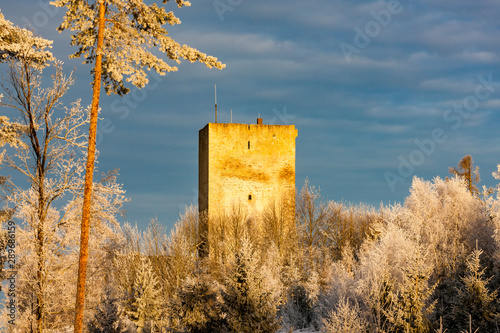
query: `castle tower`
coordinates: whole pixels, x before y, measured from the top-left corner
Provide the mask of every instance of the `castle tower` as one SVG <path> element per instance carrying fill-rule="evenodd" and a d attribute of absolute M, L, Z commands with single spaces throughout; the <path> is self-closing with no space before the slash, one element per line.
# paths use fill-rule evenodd
<path fill-rule="evenodd" d="M 199 131 L 199 205 L 200 215 L 206 218 L 200 218 L 200 236 L 202 240 L 201 255 L 208 249 L 202 244 L 208 235 L 210 221 L 222 215 L 227 214 L 235 207 L 243 210 L 249 218 L 258 218 L 269 206 L 278 204 L 292 219 L 295 213 L 295 142 L 298 132 L 293 125 L 264 125 L 261 118 L 257 118 L 257 124 L 209 123 Z"/>

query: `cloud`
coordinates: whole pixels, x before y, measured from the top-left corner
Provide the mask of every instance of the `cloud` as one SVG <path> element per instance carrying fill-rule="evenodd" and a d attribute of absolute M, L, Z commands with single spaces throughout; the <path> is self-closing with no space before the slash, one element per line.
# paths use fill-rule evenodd
<path fill-rule="evenodd" d="M 429 138 L 433 129 L 441 126 L 449 137 L 423 165 L 417 168 L 416 174 L 428 177 L 447 174 L 447 168 L 469 152 L 484 170 L 495 167 L 499 156 L 498 132 L 500 97 L 497 90 L 455 131 L 443 119 L 443 113 L 474 92 L 478 77 L 492 74 L 495 82 L 499 77 L 500 32 L 497 25 L 500 9 L 496 0 L 442 0 L 400 1 L 403 9 L 348 63 L 338 45 L 342 42 L 353 44 L 357 26 L 361 29 L 374 18 L 371 12 L 385 9 L 386 1 L 319 1 L 278 0 L 269 2 L 243 1 L 221 19 L 213 7 L 212 1 L 197 2 L 188 8 L 177 9 L 172 2 L 167 5 L 184 21 L 181 25 L 168 27 L 169 34 L 178 41 L 215 56 L 228 65 L 221 71 L 183 61 L 178 72 L 169 74 L 142 98 L 103 96 L 101 117 L 110 119 L 116 128 L 105 136 L 100 146 L 99 169 L 122 168 L 121 179 L 133 201 L 127 206 L 132 220 L 148 221 L 156 212 L 170 222 L 177 218 L 180 204 L 191 203 L 197 180 L 197 150 L 198 130 L 214 119 L 214 84 L 217 84 L 219 121 L 228 121 L 231 108 L 235 122 L 254 123 L 259 112 L 268 122 L 275 116 L 272 109 L 287 110 L 299 131 L 297 142 L 297 187 L 307 175 L 329 198 L 375 203 L 401 201 L 407 193 L 410 179 L 393 193 L 386 187 L 382 172 L 397 168 L 399 155 L 406 156 L 416 148 L 414 141 Z M 54 31 L 59 19 L 54 19 L 40 32 L 57 37 L 54 52 L 70 66 L 77 65 L 77 84 L 70 92 L 69 101 L 81 97 L 90 101 L 90 66 L 65 60 L 72 49 L 68 35 L 59 35 Z M 22 16 L 33 17 L 40 7 L 25 0 L 3 4 L 2 12 L 15 23 L 22 23 Z M 127 101 L 137 102 L 124 119 L 111 109 L 114 102 L 125 106 Z"/>
<path fill-rule="evenodd" d="M 420 87 L 427 90 L 431 91 L 446 92 L 451 92 L 457 94 L 462 94 L 467 95 L 473 93 L 475 88 L 477 85 L 477 80 L 471 78 L 466 81 L 457 78 L 453 79 L 446 78 L 440 77 L 442 78 L 437 78 L 425 80 L 420 83 Z"/>

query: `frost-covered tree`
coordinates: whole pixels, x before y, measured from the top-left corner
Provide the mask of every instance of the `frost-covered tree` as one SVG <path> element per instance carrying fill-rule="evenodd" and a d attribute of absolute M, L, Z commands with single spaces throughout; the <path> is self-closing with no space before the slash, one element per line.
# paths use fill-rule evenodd
<path fill-rule="evenodd" d="M 496 198 L 492 198 L 490 203 L 491 207 L 491 213 L 490 217 L 495 225 L 494 237 L 496 242 L 496 250 L 495 257 L 500 267 L 500 184 L 498 184 L 496 188 Z M 500 163 L 497 167 L 497 171 L 493 172 L 492 175 L 495 179 L 500 180 Z"/>
<path fill-rule="evenodd" d="M 279 312 L 283 322 L 288 327 L 293 327 L 299 329 L 307 328 L 310 327 L 315 317 L 314 301 L 310 296 L 309 292 L 304 284 L 300 283 L 295 283 L 289 287 L 284 304 L 280 308 Z"/>
<path fill-rule="evenodd" d="M 409 332 L 428 332 L 429 324 L 428 316 L 434 311 L 434 303 L 430 302 L 435 286 L 431 286 L 429 282 L 433 268 L 426 263 L 424 258 L 419 251 L 416 256 L 410 259 L 407 267 L 403 267 L 403 281 L 399 297 L 400 309 L 402 314 L 399 329 Z"/>
<path fill-rule="evenodd" d="M 228 325 L 230 332 L 237 332 L 246 333 L 255 332 L 268 333 L 275 332 L 279 327 L 276 315 L 276 306 L 273 302 L 270 292 L 263 288 L 263 274 L 259 268 L 256 256 L 248 238 L 244 237 L 242 241 L 241 248 L 235 255 L 229 267 L 225 284 L 225 291 L 223 295 L 224 304 Z"/>
<path fill-rule="evenodd" d="M 452 311 L 452 317 L 455 324 L 462 330 L 467 330 L 471 324 L 474 329 L 478 328 L 480 332 L 494 332 L 500 323 L 500 319 L 498 315 L 497 295 L 497 291 L 490 291 L 488 287 L 491 278 L 485 278 L 484 274 L 484 270 L 481 266 L 480 257 L 484 251 L 476 249 L 472 253 L 467 260 L 467 270 L 466 275 L 461 278 L 461 285 L 458 290 L 458 296 Z"/>
<path fill-rule="evenodd" d="M 424 332 L 427 328 L 426 315 L 432 312 L 431 296 L 433 288 L 429 283 L 432 267 L 429 261 L 425 260 L 425 255 L 423 248 L 416 243 L 407 233 L 391 221 L 386 221 L 390 223 L 381 230 L 381 238 L 370 246 L 365 247 L 360 256 L 360 262 L 355 274 L 357 279 L 356 292 L 371 315 L 372 326 L 376 329 L 392 332 Z M 400 212 L 398 207 L 394 213 Z"/>
<path fill-rule="evenodd" d="M 9 64 L 8 75 L 1 85 L 6 96 L 0 102 L 0 106 L 11 108 L 19 112 L 20 117 L 17 121 L 23 128 L 24 147 L 19 147 L 15 155 L 7 157 L 6 164 L 27 177 L 30 187 L 27 191 L 20 186 L 10 183 L 15 188 L 9 199 L 17 205 L 17 216 L 23 219 L 32 230 L 35 244 L 34 251 L 36 258 L 36 305 L 34 309 L 37 330 L 42 331 L 47 315 L 45 298 L 44 294 L 48 277 L 47 264 L 47 244 L 52 234 L 53 223 L 61 218 L 54 211 L 53 204 L 69 193 L 76 193 L 79 183 L 79 174 L 83 171 L 73 153 L 73 147 L 83 146 L 79 128 L 86 123 L 86 117 L 77 102 L 64 117 L 58 118 L 54 115 L 55 110 L 61 106 L 60 100 L 73 82 L 72 76 L 66 77 L 62 72 L 61 66 L 46 49 L 52 43 L 34 36 L 27 30 L 13 27 L 1 17 L 3 27 L 1 39 L 1 55 Z M 42 68 L 54 64 L 53 87 L 45 89 L 41 86 Z"/>
<path fill-rule="evenodd" d="M 15 148 L 22 147 L 20 148 L 26 149 L 27 147 L 24 143 L 20 138 L 25 129 L 22 125 L 15 122 L 10 122 L 9 118 L 4 116 L 0 116 L 0 148 L 4 147 L 5 145 L 9 145 L 10 147 Z M 4 203 L 6 196 L 9 192 L 10 187 L 9 186 L 8 177 L 0 175 L 0 203 Z M 0 209 L 0 224 L 6 221 L 11 217 L 13 210 L 5 206 Z M 4 161 L 6 151 L 0 151 L 0 169 Z M 0 104 L 3 97 L 0 93 Z"/>
<path fill-rule="evenodd" d="M 10 192 L 9 177 L 0 175 L 0 204 L 3 204 L 0 208 L 0 281 L 3 281 L 4 277 L 4 265 L 7 258 L 5 251 L 7 249 L 8 239 L 8 233 L 6 227 L 4 230 L 4 225 L 12 216 L 14 212 L 13 208 L 8 206 L 6 202 L 7 197 Z M 22 134 L 23 128 L 21 124 L 9 122 L 9 118 L 0 115 L 0 148 L 8 145 L 14 148 L 21 146 L 26 149 L 26 147 L 20 138 Z M 5 150 L 0 151 L 0 170 L 1 168 L 5 154 Z M 3 96 L 0 94 L 0 103 Z"/>
<path fill-rule="evenodd" d="M 73 32 L 71 44 L 79 47 L 78 51 L 70 57 L 83 57 L 86 63 L 93 63 L 98 66 L 98 55 L 102 56 L 102 67 L 100 73 L 104 81 L 104 86 L 108 94 L 115 93 L 122 95 L 129 91 L 124 81 L 129 82 L 137 87 L 144 87 L 148 82 L 146 70 L 153 69 L 161 75 L 178 70 L 177 66 L 172 66 L 152 52 L 150 48 L 156 48 L 169 59 L 177 63 L 182 59 L 192 62 L 198 61 L 210 68 L 214 67 L 221 69 L 226 67 L 214 57 L 205 54 L 192 47 L 180 44 L 172 38 L 163 26 L 167 24 L 171 26 L 181 23 L 180 19 L 176 17 L 172 11 L 168 12 L 156 4 L 149 5 L 140 0 L 98 0 L 94 1 L 56 0 L 51 3 L 58 7 L 66 7 L 67 9 L 63 22 L 59 28 L 60 32 L 70 28 Z M 175 0 L 178 7 L 186 7 L 191 5 L 189 1 L 181 0 Z M 92 72 L 97 77 L 97 67 Z M 99 44 L 99 37 L 103 39 Z M 164 5 L 169 1 L 165 0 Z"/>
<path fill-rule="evenodd" d="M 186 45 L 181 45 L 168 35 L 168 31 L 162 26 L 179 24 L 180 20 L 174 14 L 155 4 L 148 5 L 141 0 L 56 0 L 50 3 L 58 7 L 66 7 L 67 11 L 59 30 L 71 29 L 73 32 L 71 44 L 80 47 L 73 57 L 83 57 L 86 63 L 94 63 L 92 73 L 94 77 L 90 121 L 82 219 L 81 250 L 79 266 L 77 300 L 75 304 L 75 332 L 83 332 L 83 314 L 85 295 L 86 264 L 88 259 L 88 241 L 91 197 L 95 154 L 96 136 L 101 80 L 104 80 L 104 86 L 108 94 L 113 93 L 124 95 L 130 90 L 125 87 L 124 80 L 139 88 L 148 83 L 145 69 L 153 69 L 162 75 L 170 71 L 176 71 L 177 67 L 169 65 L 149 49 L 154 48 L 165 54 L 167 58 L 179 63 L 181 58 L 193 62 L 198 61 L 210 68 L 214 67 L 222 69 L 224 65 L 215 58 Z M 178 7 L 190 6 L 190 2 L 183 0 L 176 0 Z"/>
<path fill-rule="evenodd" d="M 112 289 L 108 286 L 102 298 L 101 299 L 101 303 L 98 305 L 93 318 L 88 324 L 87 327 L 89 333 L 122 333 L 124 330 L 124 325 L 120 317 L 121 312 L 118 305 L 118 300 L 114 294 Z"/>
<path fill-rule="evenodd" d="M 190 277 L 186 278 L 172 299 L 169 307 L 172 319 L 172 325 L 180 329 L 184 329 L 192 333 L 228 332 L 226 313 L 224 311 L 224 307 L 221 294 L 221 288 L 218 282 L 206 274 L 202 273 L 192 278 Z"/>
<path fill-rule="evenodd" d="M 136 325 L 138 333 L 143 333 L 146 325 L 154 325 L 154 322 L 159 319 L 161 311 L 162 300 L 159 298 L 160 292 L 159 280 L 154 272 L 149 259 L 145 257 L 141 257 L 139 263 L 139 268 L 134 281 L 133 293 L 131 296 L 131 305 L 129 309 L 127 309 L 127 314 Z"/>
<path fill-rule="evenodd" d="M 470 194 L 465 182 L 459 178 L 444 180 L 438 177 L 431 181 L 425 181 L 415 176 L 410 189 L 410 194 L 406 199 L 404 205 L 405 209 L 396 221 L 401 227 L 418 236 L 417 240 L 426 246 L 435 271 L 436 277 L 441 278 L 452 275 L 460 265 L 464 263 L 468 254 L 474 249 L 477 241 L 480 247 L 490 255 L 493 250 L 493 225 L 488 213 L 478 198 Z"/>
<path fill-rule="evenodd" d="M 33 67 L 39 70 L 49 65 L 50 62 L 54 60 L 52 53 L 47 49 L 50 49 L 53 42 L 49 40 L 34 35 L 32 31 L 15 26 L 0 13 L 0 62 L 16 60 L 26 61 Z"/>
<path fill-rule="evenodd" d="M 74 303 L 73 297 L 68 295 L 75 283 L 75 255 L 78 251 L 77 242 L 74 237 L 78 230 L 75 223 L 81 215 L 81 193 L 83 186 L 84 159 L 78 158 L 76 151 L 86 147 L 85 137 L 80 129 L 88 123 L 88 115 L 77 101 L 69 108 L 63 107 L 61 99 L 73 83 L 72 75 L 66 76 L 62 71 L 62 65 L 47 50 L 52 42 L 35 36 L 29 30 L 17 28 L 0 16 L 0 53 L 2 61 L 8 62 L 8 72 L 1 84 L 5 95 L 0 102 L 0 106 L 11 108 L 20 116 L 15 121 L 22 134 L 19 138 L 22 142 L 4 161 L 7 165 L 25 178 L 26 182 L 9 182 L 12 189 L 7 200 L 15 211 L 14 219 L 18 220 L 18 296 L 18 330 L 32 329 L 41 332 L 46 329 L 60 329 L 68 325 L 67 317 L 72 314 L 67 304 Z M 124 197 L 120 185 L 116 184 L 115 176 L 112 172 L 95 185 L 92 209 L 93 213 L 91 243 L 96 259 L 102 261 L 114 235 L 115 216 L 120 212 Z M 93 274 L 91 284 L 96 287 L 87 297 L 93 302 L 101 289 L 97 288 L 105 269 L 92 262 L 89 267 Z M 51 86 L 45 88 L 42 84 L 42 72 L 48 65 L 53 67 Z M 2 132 L 12 131 L 12 127 L 3 127 Z"/>
<path fill-rule="evenodd" d="M 52 42 L 48 40 L 35 36 L 31 31 L 14 26 L 10 21 L 6 20 L 0 11 L 0 63 L 5 62 L 12 62 L 21 59 L 23 59 L 40 68 L 45 67 L 47 62 L 54 59 L 51 53 L 45 49 L 51 48 Z M 0 148 L 8 144 L 14 147 L 26 147 L 20 137 L 24 130 L 23 126 L 16 122 L 10 122 L 8 117 L 0 116 Z M 0 203 L 3 203 L 10 189 L 8 185 L 8 177 L 0 175 Z M 11 207 L 5 206 L 0 209 L 0 224 L 10 219 L 14 211 Z M 6 245 L 5 235 L 2 230 L 0 245 L 2 253 Z M 0 167 L 4 159 L 5 151 L 0 151 Z M 0 94 L 0 102 L 4 96 Z"/>
<path fill-rule="evenodd" d="M 321 281 L 324 274 L 323 269 L 328 266 L 332 251 L 330 251 L 328 246 L 330 237 L 327 223 L 330 212 L 330 206 L 325 202 L 321 196 L 320 189 L 310 185 L 307 178 L 297 198 L 296 209 L 296 219 L 299 250 L 297 254 L 302 257 L 299 263 L 301 272 L 301 283 L 306 281 L 312 277 L 317 278 Z"/>
<path fill-rule="evenodd" d="M 198 209 L 194 206 L 189 206 L 181 216 L 172 229 L 165 242 L 165 252 L 163 269 L 160 278 L 166 297 L 172 296 L 173 292 L 181 287 L 182 282 L 196 270 L 198 238 Z"/>
<path fill-rule="evenodd" d="M 242 207 L 236 204 L 231 210 L 217 216 L 210 218 L 208 237 L 208 248 L 210 249 L 208 259 L 215 268 L 226 264 L 228 260 L 233 254 L 238 252 L 241 248 L 241 241 L 244 235 L 252 234 L 252 241 L 259 238 L 257 234 L 257 228 L 253 228 L 253 222 L 250 220 L 248 215 Z M 206 218 L 204 215 L 200 218 Z"/>
<path fill-rule="evenodd" d="M 492 175 L 495 179 L 500 180 L 500 164 L 497 165 L 497 169 L 496 171 L 492 173 Z M 500 184 L 498 185 L 497 186 L 497 190 L 500 190 Z"/>
<path fill-rule="evenodd" d="M 264 246 L 264 251 L 269 248 L 269 244 L 275 244 L 281 256 L 288 256 L 291 252 L 296 247 L 297 237 L 296 225 L 295 221 L 286 210 L 283 204 L 284 200 L 279 200 L 270 204 L 265 211 L 262 217 L 262 225 L 259 231 L 262 236 L 261 246 Z"/>
<path fill-rule="evenodd" d="M 327 318 L 324 319 L 323 324 L 323 332 L 328 333 L 334 333 L 338 332 L 349 333 L 362 333 L 367 331 L 368 325 L 367 320 L 363 317 L 362 312 L 357 302 L 351 302 L 345 298 L 341 298 L 338 303 L 335 309 L 330 312 Z"/>
<path fill-rule="evenodd" d="M 328 213 L 323 233 L 326 237 L 326 243 L 334 259 L 341 259 L 345 249 L 350 249 L 350 251 L 358 251 L 366 238 L 371 236 L 371 228 L 374 223 L 381 218 L 379 213 L 371 206 L 363 204 L 356 205 L 340 203 L 331 200 L 328 204 Z"/>
<path fill-rule="evenodd" d="M 328 205 L 322 201 L 320 190 L 313 186 L 309 185 L 308 179 L 306 179 L 298 197 L 296 215 L 297 213 L 297 222 L 300 236 L 302 241 L 306 247 L 320 246 L 324 244 L 326 236 L 324 232 L 325 223 L 328 215 L 329 209 Z"/>

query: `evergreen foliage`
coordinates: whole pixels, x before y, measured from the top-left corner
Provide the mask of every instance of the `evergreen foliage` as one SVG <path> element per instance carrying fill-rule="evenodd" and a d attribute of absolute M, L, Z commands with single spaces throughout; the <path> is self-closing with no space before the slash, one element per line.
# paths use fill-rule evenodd
<path fill-rule="evenodd" d="M 357 302 L 351 303 L 347 298 L 341 298 L 334 310 L 331 310 L 327 317 L 324 320 L 323 333 L 335 333 L 339 332 L 348 333 L 361 333 L 366 332 L 368 327 L 367 322 L 363 317 L 361 310 Z"/>
<path fill-rule="evenodd" d="M 429 281 L 432 271 L 426 264 L 423 257 L 418 256 L 412 259 L 407 267 L 403 268 L 403 278 L 402 291 L 400 297 L 402 320 L 399 329 L 409 332 L 426 332 L 429 326 L 427 316 L 434 311 L 434 303 L 430 304 L 430 299 L 435 288 L 429 285 Z"/>
<path fill-rule="evenodd" d="M 95 63 L 97 58 L 96 42 L 98 35 L 97 23 L 99 19 L 99 3 L 103 1 L 105 6 L 105 14 L 106 24 L 103 32 L 102 63 L 102 76 L 106 92 L 122 95 L 129 93 L 129 88 L 125 87 L 125 82 L 129 82 L 140 89 L 148 83 L 147 70 L 153 69 L 161 75 L 179 69 L 175 66 L 171 66 L 151 50 L 155 47 L 168 58 L 179 64 L 181 58 L 193 62 L 198 61 L 210 68 L 214 67 L 221 69 L 225 67 L 217 58 L 205 54 L 194 48 L 176 42 L 164 27 L 167 24 L 172 26 L 182 23 L 172 11 L 168 12 L 156 4 L 146 4 L 142 0 L 101 0 L 91 1 L 55 0 L 51 3 L 57 7 L 66 7 L 65 17 L 59 28 L 60 31 L 69 29 L 73 31 L 71 44 L 79 47 L 72 57 L 81 57 L 85 59 L 85 63 Z M 190 2 L 183 0 L 176 0 L 178 7 L 190 6 Z M 162 1 L 166 4 L 167 0 Z"/>
<path fill-rule="evenodd" d="M 291 286 L 285 304 L 280 308 L 279 312 L 282 317 L 284 322 L 289 326 L 299 329 L 310 327 L 315 317 L 314 305 L 308 294 L 306 287 L 302 284 L 298 283 Z"/>
<path fill-rule="evenodd" d="M 118 300 L 113 297 L 113 293 L 112 289 L 108 287 L 101 301 L 101 304 L 98 305 L 93 318 L 88 324 L 87 328 L 89 333 L 122 333 L 124 329 L 124 325 L 122 322 L 120 317 L 121 313 L 118 306 Z"/>
<path fill-rule="evenodd" d="M 220 289 L 217 282 L 209 279 L 209 277 L 203 275 L 197 278 L 187 278 L 182 287 L 175 295 L 172 301 L 170 312 L 178 326 L 182 329 L 186 329 L 188 332 L 195 333 L 228 332 L 227 318 L 225 312 Z"/>
<path fill-rule="evenodd" d="M 248 239 L 249 238 L 243 238 L 241 250 L 236 254 L 234 260 L 229 268 L 228 274 L 225 283 L 225 290 L 223 294 L 224 307 L 227 317 L 228 327 L 231 332 L 239 332 L 244 333 L 249 332 L 269 333 L 274 332 L 279 328 L 278 321 L 276 317 L 276 307 L 273 303 L 270 293 L 262 289 L 262 284 L 264 279 L 258 267 L 254 251 Z"/>
<path fill-rule="evenodd" d="M 466 272 L 465 276 L 461 277 L 461 286 L 457 289 L 458 294 L 456 298 L 456 302 L 452 312 L 453 320 L 461 330 L 468 330 L 470 323 L 474 329 L 478 328 L 480 332 L 494 332 L 500 323 L 498 316 L 497 291 L 490 291 L 488 287 L 491 278 L 485 278 L 484 273 L 485 269 L 481 267 L 480 257 L 484 251 L 476 249 L 469 256 L 466 263 Z"/>
<path fill-rule="evenodd" d="M 139 264 L 140 265 L 134 283 L 132 298 L 131 303 L 131 307 L 126 313 L 137 326 L 137 333 L 143 333 L 147 322 L 151 325 L 151 321 L 156 321 L 159 317 L 162 306 L 162 300 L 158 297 L 160 294 L 158 279 L 152 268 L 149 258 L 141 257 Z"/>

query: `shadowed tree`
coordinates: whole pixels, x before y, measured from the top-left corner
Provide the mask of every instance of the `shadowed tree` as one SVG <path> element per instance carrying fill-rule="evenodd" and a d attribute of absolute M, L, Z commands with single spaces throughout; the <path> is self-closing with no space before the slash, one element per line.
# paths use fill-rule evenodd
<path fill-rule="evenodd" d="M 112 288 L 108 286 L 102 298 L 101 302 L 98 306 L 95 312 L 94 318 L 89 322 L 87 328 L 89 333 L 120 333 L 124 331 L 124 325 L 120 317 L 120 310 L 118 306 L 118 301 L 114 295 Z"/>
<path fill-rule="evenodd" d="M 90 122 L 82 220 L 79 269 L 75 310 L 75 332 L 82 332 L 85 291 L 86 265 L 88 258 L 88 246 L 90 211 L 96 140 L 96 133 L 101 83 L 102 79 L 107 94 L 115 93 L 123 96 L 130 90 L 125 87 L 124 80 L 142 89 L 148 82 L 146 70 L 153 69 L 161 75 L 171 71 L 176 71 L 177 67 L 171 66 L 151 52 L 150 48 L 158 48 L 166 57 L 179 63 L 181 58 L 194 62 L 198 61 L 210 68 L 215 67 L 221 69 L 225 66 L 215 58 L 186 45 L 181 45 L 169 36 L 163 25 L 167 24 L 172 25 L 179 24 L 180 20 L 171 12 L 167 12 L 156 4 L 147 5 L 141 0 L 57 0 L 50 3 L 58 7 L 66 7 L 67 11 L 59 30 L 71 29 L 73 32 L 71 44 L 79 47 L 78 51 L 70 57 L 83 57 L 86 63 L 93 63 L 93 92 L 90 116 Z M 175 0 L 178 7 L 190 6 L 190 2 L 183 0 Z M 169 0 L 162 0 L 165 5 Z"/>

